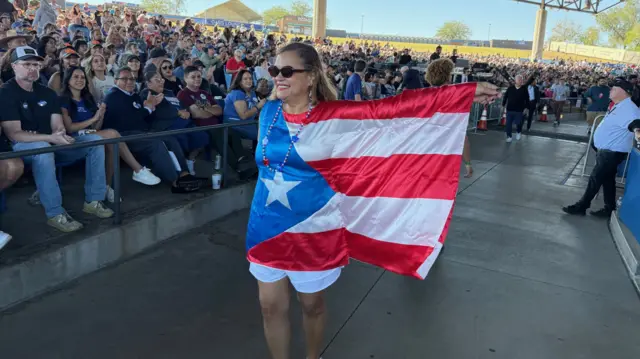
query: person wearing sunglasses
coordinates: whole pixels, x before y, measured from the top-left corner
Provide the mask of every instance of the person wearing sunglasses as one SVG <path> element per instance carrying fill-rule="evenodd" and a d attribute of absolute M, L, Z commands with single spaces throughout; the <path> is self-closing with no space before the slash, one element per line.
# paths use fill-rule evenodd
<path fill-rule="evenodd" d="M 324 72 L 320 57 L 312 45 L 293 42 L 280 49 L 274 65 L 268 69 L 275 82 L 275 91 L 260 113 L 258 140 L 260 145 L 256 153 L 259 175 L 251 208 L 246 238 L 247 257 L 250 263 L 249 270 L 257 281 L 265 335 L 273 359 L 290 359 L 290 283 L 296 291 L 302 310 L 306 344 L 306 359 L 318 359 L 323 346 L 323 334 L 327 316 L 323 292 L 338 279 L 350 256 L 385 268 L 412 275 L 436 259 L 430 255 L 438 244 L 427 246 L 424 224 L 430 220 L 429 214 L 447 218 L 449 213 L 435 209 L 410 213 L 420 225 L 405 230 L 390 217 L 372 201 L 391 194 L 385 190 L 395 187 L 386 171 L 378 172 L 377 164 L 384 163 L 404 181 L 416 181 L 413 171 L 396 170 L 392 164 L 402 164 L 390 155 L 396 151 L 417 149 L 429 154 L 430 129 L 412 126 L 421 126 L 426 116 L 424 109 L 441 112 L 455 106 L 470 110 L 472 102 L 487 103 L 500 96 L 495 86 L 483 83 L 410 91 L 397 97 L 367 102 L 337 101 L 336 90 Z M 460 116 L 455 145 L 462 149 L 467 118 Z M 402 215 L 411 201 L 393 198 L 401 207 L 392 209 L 393 214 Z M 373 239 L 374 231 L 386 232 L 388 222 L 394 235 L 382 234 L 388 242 Z M 410 241 L 420 241 L 425 246 L 402 246 Z M 434 178 L 425 178 L 424 185 L 433 184 Z M 409 144 L 405 135 L 426 137 L 410 137 L 416 141 Z"/>
<path fill-rule="evenodd" d="M 176 76 L 174 74 L 173 70 L 173 66 L 170 60 L 164 60 L 161 64 L 159 73 L 164 80 L 164 89 L 169 90 L 174 94 L 178 93 L 184 88 L 184 84 L 182 80 Z"/>

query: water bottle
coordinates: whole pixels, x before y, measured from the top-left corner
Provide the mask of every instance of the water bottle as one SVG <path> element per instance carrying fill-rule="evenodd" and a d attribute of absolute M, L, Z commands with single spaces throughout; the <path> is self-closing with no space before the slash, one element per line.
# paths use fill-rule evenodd
<path fill-rule="evenodd" d="M 222 162 L 222 158 L 220 154 L 217 154 L 215 158 L 215 163 L 214 167 L 217 171 L 221 170 Z"/>

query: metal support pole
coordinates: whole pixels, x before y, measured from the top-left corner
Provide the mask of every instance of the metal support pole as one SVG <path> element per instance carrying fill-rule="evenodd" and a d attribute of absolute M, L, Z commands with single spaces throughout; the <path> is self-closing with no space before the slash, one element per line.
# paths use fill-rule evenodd
<path fill-rule="evenodd" d="M 227 172 L 227 162 L 228 148 L 228 144 L 229 130 L 226 126 L 223 130 L 224 135 L 223 138 L 222 160 L 222 179 L 221 181 L 224 186 L 226 178 Z"/>
<path fill-rule="evenodd" d="M 113 144 L 113 154 L 114 172 L 112 182 L 114 193 L 114 224 L 118 225 L 122 223 L 121 212 L 121 208 L 120 197 L 121 199 L 120 190 L 120 163 L 119 144 Z"/>

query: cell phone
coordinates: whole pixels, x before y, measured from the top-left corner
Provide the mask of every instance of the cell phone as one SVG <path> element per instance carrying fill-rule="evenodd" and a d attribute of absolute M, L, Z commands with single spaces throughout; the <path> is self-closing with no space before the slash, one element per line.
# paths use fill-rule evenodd
<path fill-rule="evenodd" d="M 78 131 L 78 134 L 82 136 L 83 135 L 89 134 L 97 132 L 95 129 L 86 129 Z"/>

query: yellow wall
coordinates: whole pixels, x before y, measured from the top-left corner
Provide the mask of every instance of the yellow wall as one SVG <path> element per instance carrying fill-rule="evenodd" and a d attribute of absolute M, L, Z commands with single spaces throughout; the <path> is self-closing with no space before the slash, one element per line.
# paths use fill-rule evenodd
<path fill-rule="evenodd" d="M 462 54 L 469 54 L 485 56 L 490 55 L 501 55 L 506 57 L 519 58 L 529 58 L 531 52 L 526 50 L 495 48 L 465 46 L 445 45 L 441 45 L 446 53 L 458 48 L 458 52 Z M 586 60 L 592 62 L 603 62 L 612 60 L 603 59 L 575 54 L 548 51 L 544 51 L 544 59 L 559 59 Z M 410 48 L 415 51 L 422 52 L 434 52 L 438 44 L 403 43 L 399 42 L 389 42 L 390 45 L 398 49 L 406 48 Z M 331 37 L 332 41 L 338 44 L 342 44 L 346 41 L 354 40 L 359 43 L 360 39 L 337 38 Z M 384 45 L 387 42 L 377 41 L 373 41 Z M 368 42 L 371 43 L 370 39 Z"/>

